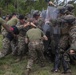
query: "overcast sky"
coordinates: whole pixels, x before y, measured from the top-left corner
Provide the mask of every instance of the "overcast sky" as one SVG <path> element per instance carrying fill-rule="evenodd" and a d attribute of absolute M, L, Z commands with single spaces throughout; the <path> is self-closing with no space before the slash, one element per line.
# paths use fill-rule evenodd
<path fill-rule="evenodd" d="M 66 0 L 69 1 L 73 1 L 71 0 Z M 63 1 L 65 0 L 61 0 L 59 1 Z"/>
<path fill-rule="evenodd" d="M 72 0 L 68 0 L 66 1 L 70 1 Z M 62 1 L 64 0 L 59 0 Z"/>
<path fill-rule="evenodd" d="M 64 1 L 65 0 L 59 0 L 59 4 Z M 71 0 L 67 0 L 67 2 L 69 1 L 73 1 Z"/>
<path fill-rule="evenodd" d="M 69 1 L 73 1 L 71 0 L 66 0 Z M 63 1 L 65 0 L 61 0 L 59 1 Z"/>

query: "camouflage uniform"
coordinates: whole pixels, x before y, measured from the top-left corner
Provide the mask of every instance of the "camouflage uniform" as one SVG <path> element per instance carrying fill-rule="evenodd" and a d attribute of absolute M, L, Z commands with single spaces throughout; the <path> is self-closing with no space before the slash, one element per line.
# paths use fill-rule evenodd
<path fill-rule="evenodd" d="M 8 33 L 4 28 L 2 34 L 4 35 L 3 42 L 3 49 L 1 53 L 2 53 L 1 56 L 2 57 L 6 56 L 10 51 L 11 53 L 11 48 L 12 50 L 12 52 L 15 48 L 16 43 L 14 42 L 17 41 L 13 39 L 11 42 L 9 38 L 8 40 L 7 34 L 8 36 Z M 12 26 L 16 25 L 18 21 L 18 19 L 17 18 L 14 18 L 10 19 L 7 23 L 7 25 Z M 6 45 L 6 46 L 5 47 L 5 45 Z"/>
<path fill-rule="evenodd" d="M 44 20 L 41 16 L 40 18 L 40 12 L 37 10 L 33 12 L 33 19 L 32 20 L 34 21 L 32 21 L 38 28 L 42 29 L 42 27 L 44 24 Z"/>
<path fill-rule="evenodd" d="M 17 24 L 18 25 L 16 25 L 19 30 L 18 39 L 17 45 L 17 49 L 18 55 L 23 55 L 24 53 L 25 51 L 26 53 L 25 49 L 26 45 L 25 40 L 26 28 L 20 27 L 18 27 L 22 25 L 22 26 L 24 25 L 19 22 Z"/>
<path fill-rule="evenodd" d="M 59 65 L 62 60 L 62 66 L 63 66 L 64 71 L 66 73 L 70 69 L 69 62 L 70 60 L 67 51 L 70 48 L 70 41 L 69 40 L 70 40 L 69 32 L 72 25 L 69 25 L 72 24 L 74 22 L 75 18 L 74 16 L 71 15 L 64 16 L 63 21 L 62 21 L 63 23 L 61 24 L 61 38 L 60 38 L 60 41 L 59 40 L 58 49 L 57 49 L 57 54 L 55 59 L 55 70 L 58 70 L 58 69 L 60 65 Z M 70 22 L 71 20 L 70 19 L 72 19 L 72 22 Z M 65 22 L 64 19 L 65 19 Z M 68 19 L 69 19 L 69 20 Z M 70 23 L 69 22 L 70 22 Z M 66 24 L 67 23 L 67 24 Z M 65 25 L 66 24 L 66 25 Z"/>
<path fill-rule="evenodd" d="M 74 8 L 74 5 L 70 4 L 68 4 L 64 7 L 68 10 L 65 11 L 67 15 L 68 14 L 74 15 L 74 10 L 73 12 Z"/>
<path fill-rule="evenodd" d="M 41 63 L 43 63 L 44 59 L 43 51 L 44 49 L 43 43 L 41 39 L 42 36 L 44 35 L 42 31 L 38 28 L 31 28 L 33 29 L 28 30 L 26 34 L 26 36 L 29 40 L 28 49 L 29 47 L 29 59 L 27 65 L 27 69 L 31 69 L 34 62 L 37 58 L 40 58 Z"/>
<path fill-rule="evenodd" d="M 76 26 L 75 24 L 74 26 L 72 26 L 69 33 L 71 40 L 70 49 L 69 47 L 68 53 L 70 50 L 74 50 L 75 52 L 75 54 L 72 55 L 70 54 L 69 53 L 71 61 L 74 63 L 76 62 Z"/>
<path fill-rule="evenodd" d="M 2 25 L 6 23 L 7 22 L 0 17 L 0 25 Z"/>
<path fill-rule="evenodd" d="M 71 43 L 70 50 L 72 49 L 76 51 L 76 45 L 75 47 L 76 43 L 76 37 L 75 39 L 76 35 L 76 24 L 74 27 L 73 25 L 70 29 L 70 30 L 69 34 L 71 39 Z"/>
<path fill-rule="evenodd" d="M 38 28 L 42 29 L 42 28 L 44 24 L 44 22 L 43 18 L 40 17 L 38 20 L 37 24 Z"/>
<path fill-rule="evenodd" d="M 1 24 L 2 26 L 5 22 L 5 20 L 3 20 L 0 16 L 0 33 L 1 31 Z"/>
<path fill-rule="evenodd" d="M 4 57 L 6 55 L 6 51 L 10 48 L 10 40 L 9 42 L 8 38 L 5 38 L 3 41 L 3 45 L 5 50 L 1 52 L 3 53 L 0 53 L 0 57 Z M 2 25 L 6 23 L 5 20 L 4 21 L 1 17 L 0 20 L 0 24 Z M 9 46 L 8 47 L 8 45 L 9 45 Z"/>
<path fill-rule="evenodd" d="M 50 16 L 51 28 L 52 28 L 52 31 L 51 32 L 52 32 L 52 35 L 51 35 L 51 43 L 50 43 L 50 49 L 52 49 L 50 50 L 50 54 L 49 54 L 51 57 L 53 62 L 56 52 L 60 38 L 60 27 L 57 22 L 56 22 L 58 18 L 61 17 L 60 14 L 63 14 L 64 12 L 63 12 L 65 9 L 63 6 L 60 6 L 56 8 L 55 6 L 54 9 L 51 15 L 52 16 L 52 18 Z M 54 11 L 56 11 L 55 13 Z M 53 16 L 52 16 L 53 13 Z M 54 13 L 53 12 L 54 12 Z M 50 13 L 49 13 L 50 14 Z"/>
<path fill-rule="evenodd" d="M 42 29 L 43 24 L 44 26 L 44 22 L 43 18 L 40 17 L 37 19 L 34 18 L 30 19 L 38 28 Z"/>

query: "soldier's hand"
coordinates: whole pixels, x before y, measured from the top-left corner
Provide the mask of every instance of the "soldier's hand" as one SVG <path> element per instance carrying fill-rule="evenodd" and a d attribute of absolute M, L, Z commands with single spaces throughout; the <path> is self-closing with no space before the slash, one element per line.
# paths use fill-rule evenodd
<path fill-rule="evenodd" d="M 24 27 L 29 26 L 31 24 L 28 22 L 24 24 Z"/>
<path fill-rule="evenodd" d="M 47 41 L 48 39 L 46 35 L 45 36 L 44 34 L 43 39 Z"/>
<path fill-rule="evenodd" d="M 30 22 L 27 22 L 27 26 L 31 25 L 30 24 Z"/>
<path fill-rule="evenodd" d="M 70 50 L 70 53 L 71 55 L 76 53 L 75 52 L 74 50 Z"/>
<path fill-rule="evenodd" d="M 35 24 L 31 22 L 30 24 L 35 27 L 37 27 Z"/>
<path fill-rule="evenodd" d="M 57 6 L 51 1 L 50 0 L 49 5 Z"/>
<path fill-rule="evenodd" d="M 28 42 L 28 38 L 25 38 L 25 42 L 27 45 Z"/>

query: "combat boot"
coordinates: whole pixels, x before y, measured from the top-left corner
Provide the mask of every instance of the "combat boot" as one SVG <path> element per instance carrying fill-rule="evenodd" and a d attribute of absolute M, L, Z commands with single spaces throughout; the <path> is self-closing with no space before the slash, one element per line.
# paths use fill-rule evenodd
<path fill-rule="evenodd" d="M 72 73 L 62 73 L 64 74 L 60 74 L 63 75 L 72 75 Z"/>
<path fill-rule="evenodd" d="M 51 72 L 54 73 L 60 73 L 61 70 L 59 69 L 52 69 Z"/>
<path fill-rule="evenodd" d="M 66 72 L 62 72 L 62 74 L 60 75 L 72 75 L 71 70 L 69 68 Z"/>

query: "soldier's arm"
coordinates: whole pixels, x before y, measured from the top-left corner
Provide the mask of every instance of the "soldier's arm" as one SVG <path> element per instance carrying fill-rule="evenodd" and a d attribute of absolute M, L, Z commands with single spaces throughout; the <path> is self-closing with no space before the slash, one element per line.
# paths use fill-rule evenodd
<path fill-rule="evenodd" d="M 42 39 L 44 40 L 48 40 L 47 36 L 45 34 L 41 29 L 40 32 L 41 30 Z"/>
<path fill-rule="evenodd" d="M 25 38 L 25 43 L 28 44 L 28 38 Z"/>
<path fill-rule="evenodd" d="M 50 0 L 48 4 L 50 5 L 48 6 L 52 6 L 56 7 L 56 5 L 51 1 Z"/>
<path fill-rule="evenodd" d="M 9 32 L 13 34 L 11 30 L 11 27 L 5 23 L 7 22 L 1 18 L 0 19 L 0 24 Z"/>
<path fill-rule="evenodd" d="M 76 53 L 75 50 L 70 50 L 70 54 L 72 55 Z"/>
<path fill-rule="evenodd" d="M 28 25 L 29 27 L 29 22 L 28 22 L 23 25 L 18 25 L 17 23 L 16 27 L 19 29 L 17 30 L 20 30 L 27 27 Z"/>
<path fill-rule="evenodd" d="M 34 27 L 38 27 L 32 22 L 30 22 L 30 25 Z"/>
<path fill-rule="evenodd" d="M 76 53 L 76 27 L 72 28 L 69 34 L 70 34 L 71 39 L 70 50 L 70 54 L 72 54 Z"/>
<path fill-rule="evenodd" d="M 45 34 L 43 37 L 44 40 L 48 40 L 47 36 Z"/>
<path fill-rule="evenodd" d="M 25 38 L 25 42 L 27 45 L 29 41 L 27 33 L 26 34 Z"/>

